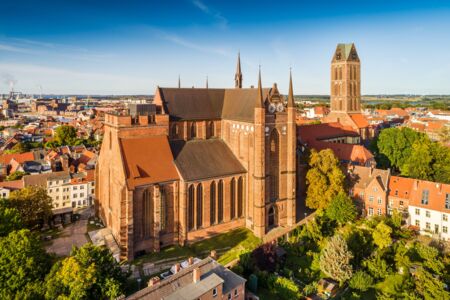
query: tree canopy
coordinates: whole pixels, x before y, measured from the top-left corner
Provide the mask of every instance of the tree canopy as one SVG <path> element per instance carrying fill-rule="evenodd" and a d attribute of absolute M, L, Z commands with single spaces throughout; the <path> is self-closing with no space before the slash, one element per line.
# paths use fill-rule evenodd
<path fill-rule="evenodd" d="M 372 234 L 374 243 L 381 249 L 385 248 L 391 245 L 392 243 L 391 232 L 392 234 L 392 228 L 384 223 L 384 221 L 381 221 L 376 227 Z"/>
<path fill-rule="evenodd" d="M 2 203 L 0 203 L 0 237 L 5 236 L 6 236 L 11 232 L 15 230 L 18 230 L 22 228 L 22 220 L 21 220 L 19 212 L 14 208 L 9 208 L 5 206 L 2 201 Z"/>
<path fill-rule="evenodd" d="M 379 136 L 376 140 L 376 145 L 371 145 L 377 154 L 377 159 L 381 160 L 380 165 L 387 165 L 382 161 L 384 156 L 389 160 L 389 165 L 401 172 L 401 175 L 413 178 L 441 182 L 446 183 L 450 183 L 450 149 L 439 143 L 431 141 L 425 134 L 416 132 L 409 128 L 391 128 L 382 130 Z"/>
<path fill-rule="evenodd" d="M 50 267 L 50 261 L 49 257 L 43 248 L 39 239 L 35 234 L 26 229 L 21 229 L 23 230 L 10 232 L 9 235 L 0 239 L 0 298 L 5 299 L 36 299 L 38 295 L 42 293 L 42 283 Z"/>
<path fill-rule="evenodd" d="M 354 220 L 357 214 L 356 208 L 352 200 L 349 196 L 342 192 L 336 196 L 332 199 L 329 205 L 326 209 L 326 214 L 331 220 L 335 220 L 341 225 L 347 222 Z"/>
<path fill-rule="evenodd" d="M 331 149 L 328 149 L 318 152 L 313 149 L 311 152 L 309 163 L 310 168 L 307 173 L 306 177 L 308 186 L 307 191 L 306 205 L 311 208 L 316 209 L 322 209 L 326 208 L 333 198 L 337 196 L 340 193 L 345 193 L 344 184 L 345 176 L 340 168 L 339 160 L 336 157 Z"/>
<path fill-rule="evenodd" d="M 75 127 L 68 125 L 62 125 L 58 127 L 57 127 L 55 131 L 55 141 L 60 145 L 74 145 L 76 141 L 77 137 L 77 132 Z"/>
<path fill-rule="evenodd" d="M 79 248 L 74 247 L 70 256 L 56 263 L 47 277 L 46 284 L 46 298 L 51 299 L 103 299 L 108 298 L 112 299 L 120 296 L 123 292 L 126 275 L 122 271 L 119 265 L 113 257 L 110 251 L 105 247 L 98 247 L 89 243 Z"/>
<path fill-rule="evenodd" d="M 347 244 L 344 238 L 340 235 L 336 235 L 330 238 L 326 246 L 322 251 L 320 255 L 320 268 L 322 272 L 331 278 L 338 281 L 342 283 L 351 278 L 352 276 L 352 266 L 350 265 L 350 261 L 353 256 L 351 252 L 348 249 Z"/>
<path fill-rule="evenodd" d="M 8 207 L 17 209 L 23 222 L 30 225 L 35 224 L 37 221 L 44 220 L 52 215 L 52 199 L 47 193 L 46 189 L 39 187 L 33 186 L 29 186 L 22 189 L 11 192 L 9 199 L 4 199 L 4 205 Z"/>

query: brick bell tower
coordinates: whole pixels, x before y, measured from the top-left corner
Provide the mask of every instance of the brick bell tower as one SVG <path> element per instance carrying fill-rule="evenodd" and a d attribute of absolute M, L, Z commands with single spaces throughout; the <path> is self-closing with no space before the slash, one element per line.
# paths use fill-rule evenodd
<path fill-rule="evenodd" d="M 344 113 L 360 113 L 361 107 L 360 103 L 361 99 L 360 60 L 357 53 L 355 45 L 352 43 L 350 44 L 338 44 L 332 59 L 331 68 L 331 112 Z"/>

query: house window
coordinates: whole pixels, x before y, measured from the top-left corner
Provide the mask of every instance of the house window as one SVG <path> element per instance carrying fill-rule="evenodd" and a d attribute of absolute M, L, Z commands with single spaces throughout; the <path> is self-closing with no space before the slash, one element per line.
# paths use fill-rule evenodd
<path fill-rule="evenodd" d="M 369 208 L 369 216 L 372 216 L 373 214 L 373 208 Z"/>
<path fill-rule="evenodd" d="M 443 214 L 443 221 L 448 221 L 448 215 L 447 214 Z"/>
<path fill-rule="evenodd" d="M 238 291 L 236 288 L 234 291 L 234 296 L 237 297 L 238 295 Z"/>
<path fill-rule="evenodd" d="M 447 226 L 443 226 L 442 228 L 442 232 L 445 233 L 449 232 L 448 231 L 448 227 Z"/>
<path fill-rule="evenodd" d="M 430 218 L 431 214 L 430 216 L 430 211 L 426 211 L 426 217 L 429 218 Z"/>
<path fill-rule="evenodd" d="M 402 200 L 400 201 L 399 202 L 400 207 L 403 207 L 404 203 Z"/>
<path fill-rule="evenodd" d="M 415 225 L 418 227 L 420 227 L 420 221 L 419 220 L 415 220 Z"/>
<path fill-rule="evenodd" d="M 415 211 L 415 215 L 420 215 L 420 209 L 416 208 Z"/>
<path fill-rule="evenodd" d="M 398 196 L 398 190 L 395 190 L 395 196 Z"/>
<path fill-rule="evenodd" d="M 77 190 L 77 186 L 75 186 L 74 185 L 73 190 Z"/>
<path fill-rule="evenodd" d="M 383 204 L 382 203 L 382 201 L 381 197 L 379 197 L 377 198 L 378 204 L 379 205 Z"/>
<path fill-rule="evenodd" d="M 377 213 L 380 217 L 382 213 L 381 208 L 379 208 L 377 209 Z"/>
<path fill-rule="evenodd" d="M 375 192 L 379 191 L 378 190 L 377 187 L 374 187 L 373 190 Z"/>
<path fill-rule="evenodd" d="M 372 202 L 373 202 L 374 198 L 373 196 L 369 196 L 369 201 Z"/>
<path fill-rule="evenodd" d="M 422 198 L 421 203 L 424 205 L 428 205 L 428 203 L 429 191 L 427 190 L 423 190 L 422 194 Z"/>
<path fill-rule="evenodd" d="M 431 229 L 431 224 L 428 222 L 426 222 L 426 229 L 429 230 Z"/>
<path fill-rule="evenodd" d="M 74 194 L 73 197 L 76 198 L 77 198 L 77 194 Z"/>
<path fill-rule="evenodd" d="M 434 233 L 437 233 L 435 234 L 439 233 L 439 225 L 437 224 L 435 224 Z"/>
<path fill-rule="evenodd" d="M 228 300 L 231 300 L 232 298 L 232 294 L 230 294 L 232 293 L 228 294 Z"/>
<path fill-rule="evenodd" d="M 80 196 L 81 198 L 84 197 L 84 193 L 80 193 Z"/>
<path fill-rule="evenodd" d="M 446 193 L 445 206 L 446 209 L 450 209 L 450 193 Z"/>
<path fill-rule="evenodd" d="M 84 186 L 80 186 L 80 189 L 84 189 Z"/>
<path fill-rule="evenodd" d="M 217 295 L 217 288 L 214 288 L 213 291 L 213 297 L 216 297 Z"/>

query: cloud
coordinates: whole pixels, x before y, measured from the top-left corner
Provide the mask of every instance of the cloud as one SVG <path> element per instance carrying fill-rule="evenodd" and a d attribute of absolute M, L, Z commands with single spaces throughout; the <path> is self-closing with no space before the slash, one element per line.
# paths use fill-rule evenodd
<path fill-rule="evenodd" d="M 192 4 L 199 9 L 204 13 L 214 18 L 218 23 L 219 27 L 223 29 L 227 28 L 228 24 L 228 20 L 224 17 L 222 15 L 220 12 L 204 4 L 202 1 L 198 0 L 192 0 Z"/>
<path fill-rule="evenodd" d="M 4 51 L 9 52 L 27 54 L 35 54 L 36 52 L 30 49 L 19 47 L 7 44 L 0 44 L 0 51 Z"/>
<path fill-rule="evenodd" d="M 159 37 L 165 40 L 173 43 L 180 46 L 202 52 L 214 54 L 226 57 L 230 57 L 231 56 L 230 52 L 226 49 L 222 47 L 213 47 L 196 43 L 185 39 L 177 35 L 168 33 L 164 31 L 160 30 L 153 29 Z"/>

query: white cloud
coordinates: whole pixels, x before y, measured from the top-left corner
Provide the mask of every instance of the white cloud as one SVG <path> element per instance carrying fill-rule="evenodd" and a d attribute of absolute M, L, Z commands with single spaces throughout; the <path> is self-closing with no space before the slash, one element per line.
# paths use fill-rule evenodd
<path fill-rule="evenodd" d="M 202 1 L 198 0 L 193 0 L 192 2 L 194 6 L 195 6 L 199 9 L 204 13 L 208 15 L 213 17 L 218 23 L 219 27 L 223 29 L 227 28 L 228 22 L 228 21 L 225 17 L 224 18 L 220 12 L 204 4 Z"/>

